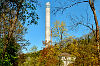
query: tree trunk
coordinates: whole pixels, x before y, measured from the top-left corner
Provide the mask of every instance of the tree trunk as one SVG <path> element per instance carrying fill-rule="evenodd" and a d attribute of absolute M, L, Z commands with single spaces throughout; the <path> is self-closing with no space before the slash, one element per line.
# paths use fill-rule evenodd
<path fill-rule="evenodd" d="M 99 42 L 99 29 L 98 22 L 95 9 L 94 4 L 95 3 L 90 1 L 92 0 L 89 0 L 89 4 L 93 13 L 95 22 L 96 28 L 96 41 Z"/>
<path fill-rule="evenodd" d="M 61 31 L 61 38 L 60 49 L 62 48 L 62 40 L 63 36 L 62 35 L 63 33 Z"/>
<path fill-rule="evenodd" d="M 89 0 L 89 4 L 94 16 L 95 23 L 96 27 L 96 39 L 98 50 L 98 65 L 100 65 L 100 58 L 99 45 L 99 29 L 98 22 L 95 9 L 93 0 L 92 1 L 91 3 L 91 0 Z"/>
<path fill-rule="evenodd" d="M 0 38 L 1 40 L 2 30 L 2 22 L 0 22 Z"/>
<path fill-rule="evenodd" d="M 17 16 L 15 16 L 15 18 L 9 30 L 8 37 L 9 39 L 12 35 L 13 37 L 13 33 L 15 25 L 17 21 Z"/>

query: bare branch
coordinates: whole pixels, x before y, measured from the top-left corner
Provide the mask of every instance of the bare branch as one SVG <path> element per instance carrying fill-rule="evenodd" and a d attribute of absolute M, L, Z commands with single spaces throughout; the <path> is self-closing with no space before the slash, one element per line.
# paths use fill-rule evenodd
<path fill-rule="evenodd" d="M 62 10 L 62 14 L 63 13 L 65 9 L 72 7 L 75 5 L 86 2 L 90 2 L 88 1 L 84 1 L 80 2 L 77 2 L 68 6 L 64 7 L 55 7 L 55 10 L 51 11 L 54 13 L 52 14 L 56 14 L 58 11 Z"/>
<path fill-rule="evenodd" d="M 88 1 L 83 1 L 81 2 L 77 2 L 69 6 L 64 7 L 63 10 L 66 10 L 64 9 L 69 8 L 77 4 L 79 4 L 85 2 L 90 2 Z"/>

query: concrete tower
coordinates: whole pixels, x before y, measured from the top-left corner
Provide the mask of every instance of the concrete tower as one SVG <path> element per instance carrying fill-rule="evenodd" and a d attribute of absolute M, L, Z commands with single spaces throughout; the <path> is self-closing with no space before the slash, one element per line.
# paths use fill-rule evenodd
<path fill-rule="evenodd" d="M 46 5 L 46 13 L 45 20 L 46 18 L 45 27 L 45 39 L 46 43 L 51 44 L 47 42 L 50 42 L 50 2 L 47 2 Z M 46 47 L 48 46 L 47 44 Z"/>

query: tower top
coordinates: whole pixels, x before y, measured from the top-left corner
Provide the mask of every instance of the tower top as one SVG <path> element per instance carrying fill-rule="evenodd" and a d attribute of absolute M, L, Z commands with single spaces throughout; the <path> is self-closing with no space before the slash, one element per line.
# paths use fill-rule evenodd
<path fill-rule="evenodd" d="M 50 8 L 50 2 L 47 2 L 46 4 L 46 8 Z"/>

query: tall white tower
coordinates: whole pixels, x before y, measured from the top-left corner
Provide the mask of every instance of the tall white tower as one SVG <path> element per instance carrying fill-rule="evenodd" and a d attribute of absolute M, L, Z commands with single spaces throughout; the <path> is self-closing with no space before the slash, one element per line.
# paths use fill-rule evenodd
<path fill-rule="evenodd" d="M 50 42 L 50 2 L 47 2 L 46 5 L 46 15 L 45 20 L 46 18 L 45 27 L 45 41 L 49 44 L 51 44 L 47 42 Z M 48 46 L 47 44 L 46 47 Z"/>

